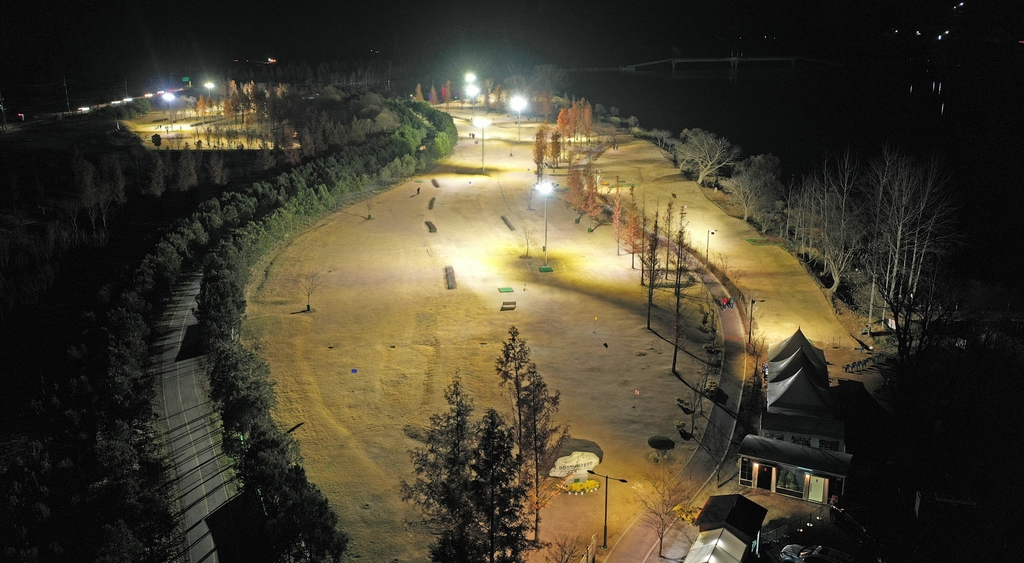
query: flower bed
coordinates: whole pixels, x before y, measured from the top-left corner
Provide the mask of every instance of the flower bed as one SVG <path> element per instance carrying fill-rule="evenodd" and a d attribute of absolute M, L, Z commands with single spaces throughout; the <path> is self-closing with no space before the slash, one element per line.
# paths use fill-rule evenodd
<path fill-rule="evenodd" d="M 597 480 L 589 479 L 583 482 L 578 482 L 570 483 L 564 486 L 565 490 L 568 494 L 583 494 L 595 491 L 599 489 L 600 485 Z"/>

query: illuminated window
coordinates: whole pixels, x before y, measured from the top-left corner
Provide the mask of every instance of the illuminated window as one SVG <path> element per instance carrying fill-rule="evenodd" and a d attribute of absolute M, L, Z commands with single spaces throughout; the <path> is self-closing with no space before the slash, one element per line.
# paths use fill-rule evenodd
<path fill-rule="evenodd" d="M 802 498 L 804 487 L 804 473 L 784 467 L 778 469 L 778 477 L 776 485 L 776 492 L 797 497 Z"/>
<path fill-rule="evenodd" d="M 753 475 L 753 465 L 749 458 L 741 458 L 740 480 L 741 484 L 752 485 Z"/>

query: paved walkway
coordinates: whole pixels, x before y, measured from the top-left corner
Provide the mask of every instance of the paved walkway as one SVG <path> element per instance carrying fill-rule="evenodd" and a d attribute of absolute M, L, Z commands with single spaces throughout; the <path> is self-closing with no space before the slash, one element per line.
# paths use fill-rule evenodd
<path fill-rule="evenodd" d="M 168 431 L 168 442 L 177 479 L 178 501 L 187 535 L 189 562 L 196 563 L 203 561 L 213 563 L 218 560 L 215 546 L 205 518 L 228 500 L 232 494 L 228 479 L 228 465 L 221 452 L 220 443 L 221 439 L 219 417 L 211 407 L 207 394 L 197 381 L 199 360 L 187 344 L 186 336 L 189 326 L 194 327 L 198 323 L 192 312 L 200 286 L 201 277 L 195 276 L 178 285 L 174 290 L 160 324 L 160 333 L 155 340 L 158 351 L 159 368 L 164 414 Z"/>

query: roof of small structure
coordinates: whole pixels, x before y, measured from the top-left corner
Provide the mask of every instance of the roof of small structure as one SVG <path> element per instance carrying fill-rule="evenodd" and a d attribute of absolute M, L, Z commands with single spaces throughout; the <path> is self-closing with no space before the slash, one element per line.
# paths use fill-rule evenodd
<path fill-rule="evenodd" d="M 792 356 L 797 350 L 802 350 L 806 356 L 823 370 L 827 370 L 827 362 L 825 358 L 823 350 L 814 346 L 799 329 L 786 340 L 770 349 L 768 354 L 769 362 L 781 361 Z"/>
<path fill-rule="evenodd" d="M 836 438 L 841 440 L 845 438 L 845 426 L 843 421 L 828 418 L 767 412 L 762 412 L 761 417 L 761 431 L 779 431 L 830 438 Z"/>
<path fill-rule="evenodd" d="M 852 456 L 849 454 L 783 442 L 754 435 L 747 435 L 743 440 L 739 449 L 740 456 L 802 468 L 817 473 L 824 473 L 841 477 L 848 477 Z"/>
<path fill-rule="evenodd" d="M 683 563 L 738 563 L 742 561 L 744 556 L 751 546 L 744 542 L 725 528 L 718 528 L 710 531 L 700 532 L 690 547 L 686 557 Z"/>
<path fill-rule="evenodd" d="M 815 376 L 811 370 L 801 369 L 790 378 L 767 385 L 767 407 L 769 413 L 804 415 L 823 417 L 833 417 L 834 409 L 830 394 L 827 389 L 819 386 L 814 380 Z"/>
<path fill-rule="evenodd" d="M 797 348 L 791 355 L 769 362 L 768 382 L 775 382 L 781 381 L 793 376 L 799 371 L 803 370 L 810 375 L 815 383 L 822 387 L 828 388 L 828 374 L 827 367 L 818 363 L 816 359 L 811 356 L 803 349 Z"/>
<path fill-rule="evenodd" d="M 730 494 L 728 495 L 718 495 L 709 497 L 697 518 L 695 524 L 701 531 L 705 531 L 716 528 L 725 527 L 742 540 L 749 542 L 756 538 L 768 510 L 740 494 Z"/>

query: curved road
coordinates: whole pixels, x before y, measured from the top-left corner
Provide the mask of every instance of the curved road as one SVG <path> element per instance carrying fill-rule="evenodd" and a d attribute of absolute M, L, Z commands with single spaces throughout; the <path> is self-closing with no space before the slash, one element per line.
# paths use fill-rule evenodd
<path fill-rule="evenodd" d="M 229 463 L 221 452 L 221 426 L 219 417 L 211 407 L 205 387 L 200 385 L 199 358 L 193 352 L 186 337 L 189 328 L 198 325 L 192 310 L 200 288 L 201 276 L 192 276 L 175 286 L 155 336 L 156 354 L 167 432 L 167 441 L 176 475 L 180 513 L 188 538 L 188 560 L 193 563 L 217 561 L 216 549 L 205 518 L 229 500 L 233 493 L 229 480 Z"/>

